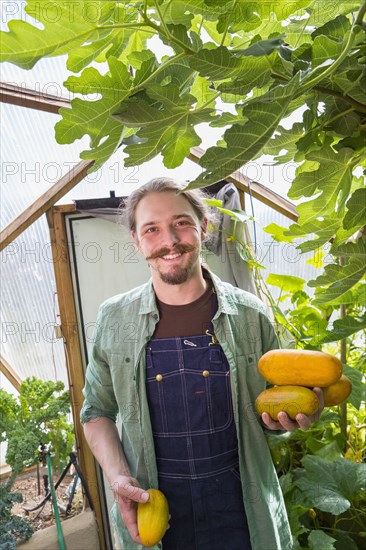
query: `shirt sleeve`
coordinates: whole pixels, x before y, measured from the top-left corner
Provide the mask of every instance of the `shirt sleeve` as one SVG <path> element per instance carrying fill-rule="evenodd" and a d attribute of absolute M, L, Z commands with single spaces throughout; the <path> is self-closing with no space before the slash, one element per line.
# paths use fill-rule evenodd
<path fill-rule="evenodd" d="M 261 320 L 262 342 L 262 350 L 263 354 L 273 349 L 279 349 L 279 340 L 275 331 L 273 324 L 269 318 L 262 316 Z M 287 432 L 284 430 L 270 430 L 263 422 L 260 417 L 260 423 L 266 435 L 281 435 Z M 267 382 L 265 387 L 269 388 L 272 387 L 272 384 Z"/>
<path fill-rule="evenodd" d="M 99 310 L 94 333 L 93 341 L 89 356 L 89 362 L 86 370 L 85 381 L 85 385 L 83 390 L 84 400 L 80 414 L 80 420 L 82 424 L 90 421 L 102 416 L 110 418 L 115 423 L 118 411 L 118 406 L 116 401 L 110 369 L 108 362 L 108 358 L 103 347 L 103 331 L 105 328 L 105 318 L 103 305 Z"/>
<path fill-rule="evenodd" d="M 278 338 L 274 328 L 274 325 L 270 318 L 264 315 L 261 315 L 261 330 L 262 350 L 262 354 L 263 354 L 273 349 L 277 349 L 280 347 Z"/>

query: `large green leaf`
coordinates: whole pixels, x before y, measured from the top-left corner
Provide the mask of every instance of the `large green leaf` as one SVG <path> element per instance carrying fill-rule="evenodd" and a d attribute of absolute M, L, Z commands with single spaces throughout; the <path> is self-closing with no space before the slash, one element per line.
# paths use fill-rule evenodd
<path fill-rule="evenodd" d="M 288 236 L 288 229 L 280 226 L 276 223 L 272 223 L 267 226 L 263 228 L 263 231 L 270 234 L 275 241 L 282 242 L 293 242 L 293 241 L 295 237 L 291 235 Z"/>
<path fill-rule="evenodd" d="M 222 81 L 229 78 L 234 78 L 237 80 L 243 77 L 247 76 L 247 82 L 254 82 L 259 86 L 264 84 L 269 77 L 272 65 L 275 59 L 275 55 L 265 57 L 245 56 L 240 57 L 225 47 L 221 46 L 217 48 L 202 49 L 196 54 L 191 56 L 189 62 L 192 69 L 198 71 L 200 75 L 211 80 L 218 81 Z"/>
<path fill-rule="evenodd" d="M 308 538 L 309 546 L 310 550 L 332 550 L 336 549 L 333 543 L 337 540 L 328 535 L 322 530 L 312 530 Z"/>
<path fill-rule="evenodd" d="M 342 319 L 338 319 L 333 322 L 332 330 L 326 330 L 323 332 L 321 332 L 314 337 L 311 342 L 314 345 L 318 345 L 336 341 L 346 338 L 362 330 L 366 329 L 366 314 L 360 317 L 352 316 L 347 316 Z M 362 302 L 362 298 L 360 298 L 360 302 Z M 333 305 L 339 305 L 337 303 Z"/>
<path fill-rule="evenodd" d="M 74 93 L 91 94 L 101 95 L 101 98 L 94 101 L 88 101 L 77 98 L 72 100 L 70 109 L 60 109 L 63 118 L 56 125 L 56 136 L 59 143 L 71 143 L 87 134 L 91 137 L 91 151 L 85 151 L 80 155 L 84 159 L 91 158 L 96 160 L 95 169 L 105 162 L 117 148 L 120 144 L 124 133 L 124 128 L 121 123 L 110 116 L 123 100 L 129 95 L 132 88 L 131 76 L 124 64 L 111 56 L 108 61 L 110 72 L 103 76 L 94 68 L 86 68 L 79 77 L 72 76 L 64 83 L 65 87 Z"/>
<path fill-rule="evenodd" d="M 240 50 L 235 50 L 235 56 L 254 56 L 258 57 L 270 55 L 274 51 L 279 49 L 284 42 L 285 35 L 283 34 L 272 38 L 261 40 L 254 41 L 248 48 Z"/>
<path fill-rule="evenodd" d="M 219 9 L 221 14 L 218 21 L 218 31 L 223 32 L 227 29 L 233 32 L 244 29 L 246 32 L 258 28 L 262 21 L 273 21 L 274 14 L 279 19 L 286 19 L 297 12 L 302 8 L 310 4 L 310 0 L 298 0 L 294 2 L 288 2 L 285 0 L 279 0 L 274 3 L 263 2 L 259 3 L 252 2 L 249 0 L 231 0 L 227 1 L 217 0 L 205 0 L 209 7 Z"/>
<path fill-rule="evenodd" d="M 363 381 L 363 373 L 357 368 L 352 368 L 347 365 L 343 365 L 343 372 L 350 380 L 352 384 L 352 391 L 350 395 L 347 400 L 358 410 L 363 402 L 364 404 L 366 397 L 366 387 Z"/>
<path fill-rule="evenodd" d="M 346 258 L 358 258 L 362 259 L 366 261 L 366 237 L 360 238 L 356 241 L 348 242 L 341 244 L 337 246 L 332 246 L 331 253 L 336 256 L 342 256 Z"/>
<path fill-rule="evenodd" d="M 321 35 L 316 37 L 313 43 L 312 50 L 312 62 L 313 67 L 320 65 L 330 58 L 335 59 L 339 56 L 342 50 L 343 46 L 343 41 L 335 40 L 326 36 Z"/>
<path fill-rule="evenodd" d="M 306 281 L 303 279 L 295 276 L 287 275 L 279 275 L 271 273 L 268 277 L 266 281 L 268 284 L 279 287 L 282 291 L 287 292 L 287 291 L 291 292 L 295 292 L 303 289 Z"/>
<path fill-rule="evenodd" d="M 10 20 L 8 26 L 10 32 L 1 32 L 1 45 L 0 61 L 9 61 L 25 69 L 31 69 L 39 59 L 45 56 L 56 55 L 67 53 L 91 39 L 100 22 L 104 23 L 116 8 L 115 2 L 97 2 L 89 0 L 82 2 L 67 2 L 59 0 L 51 0 L 45 3 L 34 0 L 27 0 L 26 13 L 44 25 L 44 30 L 22 20 Z"/>
<path fill-rule="evenodd" d="M 366 261 L 364 257 L 350 258 L 348 265 L 342 266 L 338 264 L 332 264 L 325 266 L 324 274 L 308 282 L 309 287 L 317 287 L 314 302 L 316 304 L 325 304 L 341 297 L 365 276 L 366 268 Z"/>
<path fill-rule="evenodd" d="M 323 25 L 319 26 L 313 31 L 311 36 L 314 40 L 318 36 L 324 35 L 339 41 L 343 41 L 345 35 L 350 29 L 350 22 L 344 14 L 337 16 L 329 21 Z"/>
<path fill-rule="evenodd" d="M 366 81 L 365 68 L 365 64 L 359 63 L 359 67 L 357 68 L 353 65 L 351 60 L 347 59 L 341 66 L 332 76 L 330 87 L 333 86 L 344 94 L 364 105 L 366 102 L 366 96 L 365 87 Z"/>
<path fill-rule="evenodd" d="M 344 531 L 340 529 L 336 529 L 331 535 L 336 539 L 336 544 L 335 548 L 338 550 L 359 550 L 359 546 L 352 537 L 352 534 Z M 362 536 L 360 531 L 356 536 Z"/>
<path fill-rule="evenodd" d="M 278 156 L 274 159 L 277 161 L 277 164 L 283 162 L 284 155 L 280 156 L 280 152 L 283 150 L 290 154 L 292 159 L 297 149 L 296 144 L 304 132 L 302 123 L 296 121 L 290 129 L 286 129 L 281 126 L 278 126 L 276 133 L 273 138 L 269 140 L 263 150 L 263 153 L 275 156 L 276 155 Z"/>
<path fill-rule="evenodd" d="M 100 61 L 105 61 L 111 56 L 125 59 L 132 47 L 135 48 L 143 49 L 147 37 L 151 37 L 151 31 L 147 33 L 142 25 L 138 33 L 136 31 L 139 27 L 139 14 L 136 9 L 124 7 L 117 5 L 113 12 L 113 18 L 109 23 L 116 23 L 116 28 L 100 29 L 93 34 L 90 42 L 84 43 L 80 46 L 75 48 L 70 48 L 68 54 L 67 67 L 70 71 L 79 72 L 90 64 L 93 60 Z M 129 27 L 135 22 L 136 27 Z M 121 28 L 124 24 L 128 28 Z"/>
<path fill-rule="evenodd" d="M 302 172 L 296 177 L 288 194 L 290 198 L 295 199 L 305 196 L 309 197 L 315 195 L 316 191 L 320 191 L 320 195 L 313 199 L 297 206 L 299 217 L 299 224 L 322 217 L 325 217 L 333 214 L 336 208 L 340 208 L 347 199 L 352 182 L 353 154 L 353 150 L 346 148 L 342 149 L 337 153 L 329 147 L 325 147 L 319 150 L 309 153 L 306 157 L 308 160 L 318 162 L 319 166 L 317 170 L 309 172 Z"/>
<path fill-rule="evenodd" d="M 331 462 L 316 456 L 308 456 L 302 458 L 302 464 L 305 471 L 303 475 L 294 484 L 301 490 L 311 506 L 332 514 L 337 515 L 342 513 L 349 509 L 352 503 L 359 493 L 365 487 L 366 479 L 366 465 L 352 462 L 344 458 L 340 458 Z"/>
<path fill-rule="evenodd" d="M 191 110 L 191 105 L 196 99 L 189 94 L 179 97 L 179 89 L 175 88 L 176 98 L 174 102 L 174 86 L 171 97 L 168 93 L 168 87 L 155 86 L 151 94 L 154 100 L 164 103 L 164 109 L 158 107 L 139 97 L 134 97 L 123 103 L 113 118 L 120 120 L 124 125 L 132 127 L 140 127 L 136 136 L 141 139 L 141 143 L 127 145 L 124 152 L 129 155 L 125 162 L 125 166 L 135 166 L 137 158 L 147 161 L 158 153 L 162 153 L 165 165 L 170 168 L 178 167 L 188 155 L 191 148 L 200 144 L 201 140 L 194 128 L 195 124 L 209 120 L 212 114 L 211 109 Z"/>
<path fill-rule="evenodd" d="M 348 229 L 361 227 L 366 225 L 366 188 L 361 189 L 357 189 L 347 202 L 346 206 L 348 210 L 343 220 L 343 224 L 344 228 Z"/>
<path fill-rule="evenodd" d="M 227 147 L 210 147 L 200 159 L 201 166 L 208 167 L 197 179 L 190 183 L 187 188 L 191 189 L 212 183 L 221 180 L 231 173 L 238 169 L 257 155 L 268 141 L 277 127 L 287 110 L 289 97 L 295 95 L 298 84 L 297 75 L 290 83 L 276 87 L 268 98 L 268 102 L 249 102 L 244 108 L 243 113 L 249 120 L 243 125 L 235 124 L 223 134 Z"/>

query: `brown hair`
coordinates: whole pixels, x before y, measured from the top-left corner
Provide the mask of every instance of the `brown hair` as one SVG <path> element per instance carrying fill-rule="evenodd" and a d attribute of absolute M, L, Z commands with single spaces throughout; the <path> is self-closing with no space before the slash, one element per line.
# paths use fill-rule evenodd
<path fill-rule="evenodd" d="M 198 189 L 192 190 L 182 191 L 186 185 L 171 178 L 165 177 L 152 179 L 133 192 L 131 194 L 127 199 L 125 205 L 125 210 L 124 215 L 128 226 L 131 231 L 136 231 L 136 219 L 135 214 L 138 203 L 149 193 L 156 193 L 171 191 L 182 194 L 189 202 L 197 215 L 200 222 L 205 218 L 211 218 L 209 206 L 203 200 L 208 197 L 205 193 Z"/>

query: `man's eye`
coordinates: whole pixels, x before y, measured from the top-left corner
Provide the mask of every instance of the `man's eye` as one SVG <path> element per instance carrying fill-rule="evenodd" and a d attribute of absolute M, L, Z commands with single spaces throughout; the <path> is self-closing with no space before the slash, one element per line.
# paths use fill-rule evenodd
<path fill-rule="evenodd" d="M 190 223 L 189 221 L 185 220 L 181 220 L 177 222 L 177 225 L 189 225 Z"/>
<path fill-rule="evenodd" d="M 155 231 L 157 229 L 154 227 L 149 227 L 146 231 L 146 233 L 151 233 Z"/>

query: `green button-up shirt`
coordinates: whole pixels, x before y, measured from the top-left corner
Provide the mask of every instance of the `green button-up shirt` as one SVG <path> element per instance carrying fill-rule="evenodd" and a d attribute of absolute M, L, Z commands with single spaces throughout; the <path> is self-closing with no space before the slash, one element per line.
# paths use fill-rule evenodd
<path fill-rule="evenodd" d="M 213 319 L 214 332 L 230 364 L 231 386 L 235 421 L 238 435 L 240 468 L 245 508 L 250 532 L 252 550 L 290 550 L 293 544 L 283 498 L 262 425 L 254 407 L 255 398 L 266 388 L 266 382 L 258 372 L 257 363 L 260 356 L 269 350 L 278 347 L 277 338 L 263 303 L 253 295 L 223 282 L 210 272 L 218 299 L 218 309 Z M 143 488 L 158 488 L 158 477 L 145 383 L 145 349 L 154 332 L 159 316 L 151 280 L 145 284 L 129 292 L 110 298 L 102 304 L 99 310 L 84 390 L 85 399 L 81 413 L 81 422 L 84 423 L 103 415 L 115 421 L 119 415 L 121 444 L 133 477 L 137 478 Z M 124 550 L 136 550 L 144 547 L 133 542 L 122 521 L 116 502 L 112 509 L 112 520 L 123 544 Z"/>

